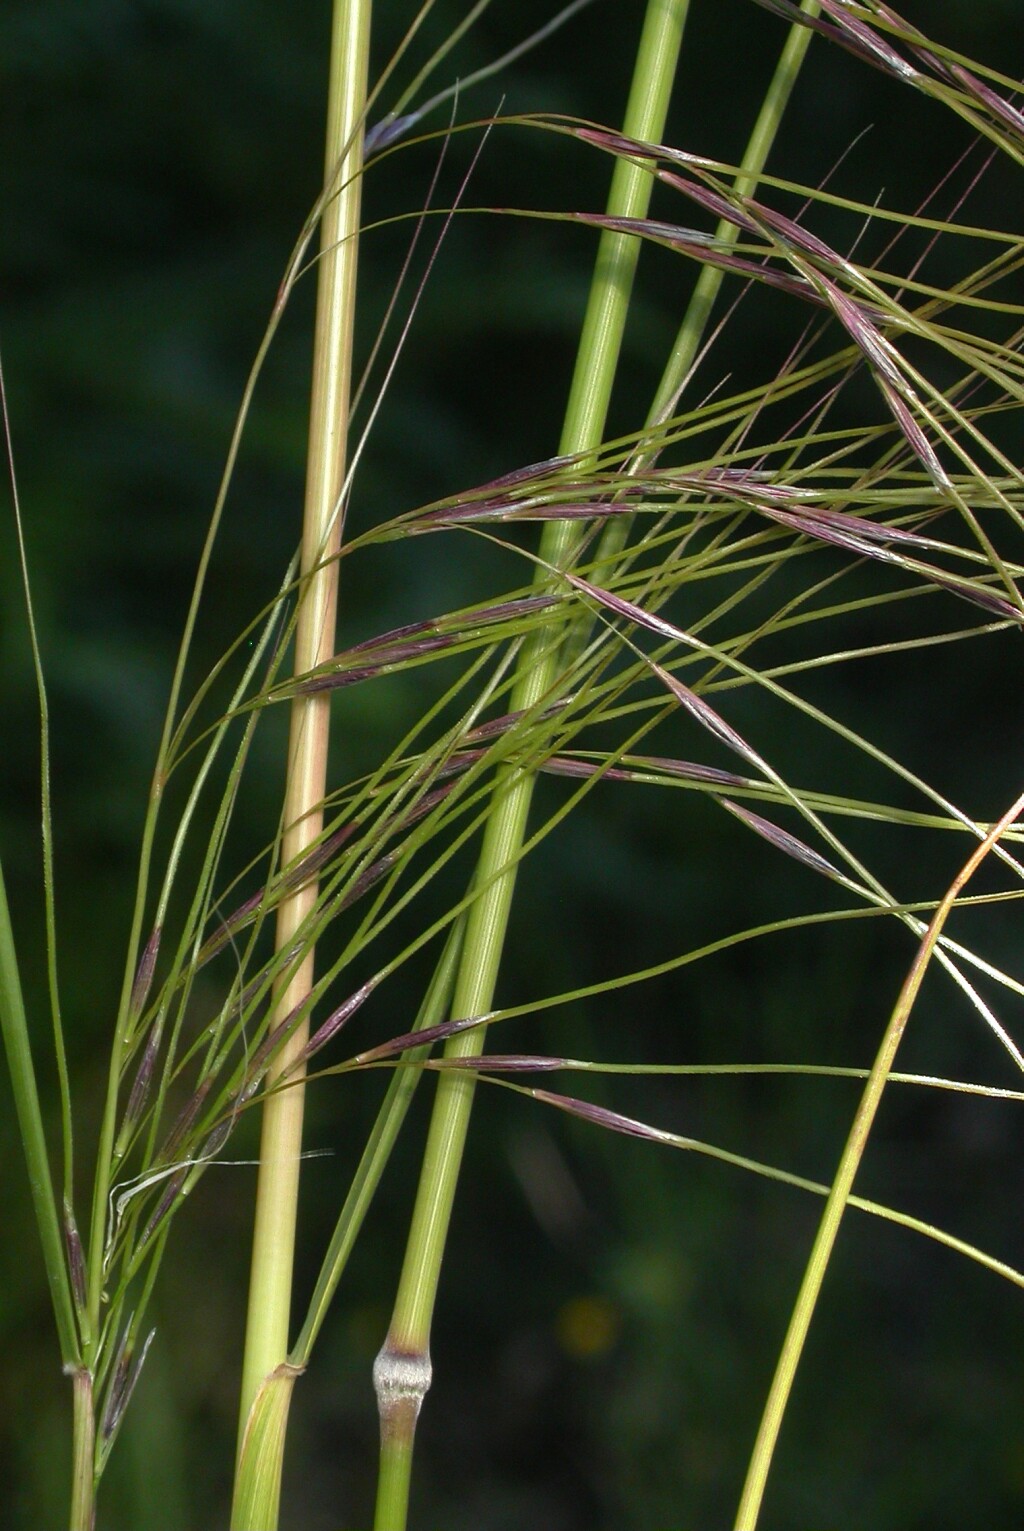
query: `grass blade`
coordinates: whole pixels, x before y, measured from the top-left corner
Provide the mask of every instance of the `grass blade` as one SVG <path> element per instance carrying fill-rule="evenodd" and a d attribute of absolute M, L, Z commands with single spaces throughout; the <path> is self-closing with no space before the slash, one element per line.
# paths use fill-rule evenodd
<path fill-rule="evenodd" d="M 37 1223 L 63 1363 L 72 1369 L 80 1365 L 81 1358 L 72 1294 L 50 1169 L 5 885 L 0 866 L 0 1020 Z"/>

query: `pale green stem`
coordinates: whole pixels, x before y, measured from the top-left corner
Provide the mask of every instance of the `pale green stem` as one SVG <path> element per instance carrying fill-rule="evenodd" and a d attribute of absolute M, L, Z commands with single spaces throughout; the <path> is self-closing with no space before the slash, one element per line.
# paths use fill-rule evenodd
<path fill-rule="evenodd" d="M 295 672 L 304 673 L 329 659 L 333 652 L 337 591 L 337 551 L 341 533 L 341 492 L 344 484 L 361 181 L 360 175 L 371 13 L 371 0 L 336 0 L 332 27 L 325 180 L 338 189 L 323 209 L 306 497 L 301 568 L 303 583 L 296 629 Z M 276 1490 L 262 1497 L 257 1518 L 238 1519 L 244 1501 L 254 1513 L 243 1482 L 255 1467 L 243 1450 L 250 1409 L 263 1383 L 286 1362 L 304 1100 L 303 1086 L 298 1083 L 269 1097 L 263 1115 L 250 1290 L 240 1409 L 239 1454 L 233 1527 L 238 1531 L 256 1531 L 277 1526 Z M 281 854 L 285 866 L 297 860 L 320 837 L 325 789 L 330 702 L 327 696 L 295 697 L 292 708 Z M 318 894 L 315 880 L 279 905 L 276 940 L 279 953 L 290 949 Z M 307 999 L 313 983 L 313 954 L 311 949 L 275 996 L 279 1018 Z M 308 1026 L 298 1026 L 277 1055 L 269 1085 L 286 1069 L 296 1079 L 296 1059 L 306 1045 Z"/>
<path fill-rule="evenodd" d="M 95 1520 L 95 1418 L 91 1372 L 79 1366 L 73 1373 L 73 1460 L 69 1531 L 93 1531 Z"/>
<path fill-rule="evenodd" d="M 445 1242 L 474 1092 L 473 1077 L 453 1071 L 440 1078 L 392 1324 L 374 1370 L 381 1418 L 381 1466 L 375 1531 L 401 1531 L 406 1522 L 409 1477 L 416 1417 L 430 1380 L 429 1334 Z M 482 1014 L 491 1008 L 534 780 L 511 769 L 499 775 L 478 868 L 479 896 L 469 910 L 465 945 L 453 1002 L 454 1017 Z M 640 242 L 631 236 L 609 233 L 602 235 L 559 452 L 577 454 L 595 449 L 601 441 L 627 313 Z M 646 14 L 623 131 L 635 138 L 657 140 L 663 133 L 687 9 L 687 0 L 650 0 Z M 558 679 L 558 646 L 542 636 L 525 646 L 510 706 L 514 710 L 536 707 Z M 607 211 L 614 216 L 643 217 L 647 210 L 653 180 L 648 168 L 620 159 L 613 176 Z M 570 523 L 551 523 L 540 544 L 542 565 L 559 567 L 569 563 L 582 533 Z M 457 1057 L 481 1050 L 482 1033 L 451 1040 L 446 1054 Z M 536 583 L 545 586 L 551 577 L 542 570 Z"/>
<path fill-rule="evenodd" d="M 804 1274 L 761 1421 L 735 1521 L 735 1531 L 756 1531 L 767 1478 L 797 1369 L 839 1229 L 898 1048 L 943 927 L 962 890 L 1005 831 L 1024 810 L 1023 793 L 975 849 L 942 900 L 928 926 L 888 1024 L 849 1133 Z"/>

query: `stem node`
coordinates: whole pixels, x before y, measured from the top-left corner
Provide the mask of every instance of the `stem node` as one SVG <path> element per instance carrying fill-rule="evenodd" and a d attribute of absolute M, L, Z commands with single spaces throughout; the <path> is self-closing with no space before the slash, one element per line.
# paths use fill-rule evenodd
<path fill-rule="evenodd" d="M 373 1369 L 373 1378 L 380 1418 L 382 1443 L 397 1437 L 411 1437 L 425 1396 L 432 1383 L 432 1367 L 429 1352 L 406 1352 L 393 1348 L 389 1338 L 376 1357 Z"/>

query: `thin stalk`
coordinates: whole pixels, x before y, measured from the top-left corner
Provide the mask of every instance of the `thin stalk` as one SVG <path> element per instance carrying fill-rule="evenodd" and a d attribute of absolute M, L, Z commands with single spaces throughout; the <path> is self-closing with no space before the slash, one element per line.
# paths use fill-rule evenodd
<path fill-rule="evenodd" d="M 368 135 L 374 152 L 396 141 L 412 130 L 426 115 L 454 97 L 462 97 L 466 91 L 505 70 L 522 56 L 544 41 L 594 0 L 572 0 L 541 27 L 496 59 L 442 89 L 421 105 L 406 113 L 404 109 L 415 96 L 421 87 L 491 1 L 482 0 L 446 38 L 385 117 L 375 124 Z"/>
<path fill-rule="evenodd" d="M 132 995 L 139 963 L 158 819 L 168 778 L 179 758 L 188 724 L 221 666 L 217 667 L 177 722 L 187 665 L 216 542 L 256 385 L 323 205 L 321 200 L 306 222 L 292 255 L 267 327 L 247 379 L 193 586 L 174 670 L 141 839 L 135 895 L 121 993 L 109 1059 L 106 1097 L 95 1161 L 87 1272 L 87 1313 L 83 1321 L 83 1350 L 90 1365 L 98 1364 L 93 1347 L 101 1333 L 100 1319 L 105 1287 L 106 1220 L 112 1179 L 118 1158 L 115 1148 L 118 1125 L 119 1094 L 126 1056 L 133 1039 Z M 211 766 L 228 722 L 223 719 L 176 834 L 159 899 L 156 923 L 161 924 L 176 876 L 178 860 L 203 777 Z M 284 585 L 291 585 L 290 571 Z"/>
<path fill-rule="evenodd" d="M 414 1434 L 419 1408 L 430 1383 L 429 1336 L 443 1253 L 474 1092 L 474 1079 L 451 1072 L 439 1081 L 399 1289 L 389 1332 L 374 1369 L 381 1423 L 381 1464 L 374 1531 L 402 1531 L 406 1524 Z M 533 788 L 533 776 L 505 769 L 499 773 L 477 873 L 479 895 L 468 912 L 465 943 L 453 1000 L 452 1017 L 483 1014 L 491 1007 Z M 630 236 L 606 232 L 600 242 L 559 452 L 568 455 L 594 450 L 601 443 L 640 245 Z M 663 133 L 689 0 L 651 0 L 647 8 L 623 130 L 632 137 L 658 140 Z M 536 708 L 558 678 L 558 643 L 542 635 L 525 645 L 510 705 L 513 710 Z M 615 216 L 640 217 L 646 214 L 653 182 L 648 168 L 621 159 L 613 175 L 607 210 Z M 553 522 L 546 528 L 541 545 L 542 564 L 556 568 L 569 564 L 583 532 L 576 524 Z M 454 1057 L 479 1051 L 483 1034 L 476 1032 L 451 1039 L 445 1054 Z M 543 588 L 551 579 L 542 567 L 534 584 Z"/>
<path fill-rule="evenodd" d="M 296 627 L 295 673 L 310 671 L 330 658 L 334 648 L 338 566 L 350 383 L 361 180 L 362 134 L 368 65 L 371 0 L 335 0 L 332 28 L 325 179 L 338 190 L 326 203 L 322 219 L 309 446 L 301 564 L 303 587 Z M 304 1099 L 302 1083 L 268 1097 L 263 1115 L 247 1329 L 241 1393 L 237 1492 L 249 1465 L 242 1449 L 249 1412 L 263 1381 L 286 1361 Z M 294 864 L 321 836 L 326 775 L 330 701 L 325 695 L 296 696 L 292 705 L 281 853 L 282 865 Z M 279 905 L 275 937 L 278 953 L 288 951 L 318 897 L 315 878 Z M 308 998 L 314 980 L 312 948 L 276 996 L 276 1014 L 280 1020 Z M 269 1085 L 286 1069 L 296 1078 L 295 1062 L 306 1045 L 308 1025 L 298 1026 L 276 1057 Z M 244 1531 L 277 1525 L 277 1497 L 272 1493 L 259 1506 L 259 1518 L 245 1521 Z M 236 1513 L 231 1525 L 243 1531 Z"/>
<path fill-rule="evenodd" d="M 20 1134 L 27 1163 L 29 1181 L 59 1339 L 62 1362 L 67 1368 L 81 1363 L 72 1296 L 49 1162 L 4 880 L 0 866 L 0 1022 L 10 1074 Z"/>
<path fill-rule="evenodd" d="M 750 197 L 755 190 L 770 152 L 813 34 L 812 29 L 795 21 L 791 27 L 742 159 L 732 190 L 740 197 Z M 666 419 L 675 407 L 679 392 L 685 384 L 725 274 L 720 264 L 707 264 L 702 267 L 671 354 L 652 404 L 648 425 L 652 426 Z M 727 251 L 738 241 L 740 230 L 736 223 L 721 219 L 715 231 L 716 245 Z M 817 17 L 820 10 L 819 0 L 803 0 L 801 11 L 809 17 Z"/>
<path fill-rule="evenodd" d="M 670 418 L 685 387 L 725 275 L 722 265 L 708 262 L 701 269 L 646 420 L 645 433 L 653 436 L 654 446 L 637 453 L 632 471 L 641 473 L 656 455 L 661 436 L 658 428 Z M 813 34 L 809 27 L 793 22 L 746 147 L 733 188 L 738 197 L 751 196 L 758 185 Z M 625 516 L 610 521 L 600 540 L 594 573 L 612 565 L 628 539 L 633 518 Z M 719 222 L 714 235 L 718 247 L 727 252 L 739 239 L 739 225 L 723 218 Z M 566 651 L 571 657 L 582 645 L 590 625 L 584 623 Z M 803 0 L 801 10 L 810 17 L 819 15 L 819 0 Z"/>
<path fill-rule="evenodd" d="M 924 934 L 889 1021 L 852 1124 L 810 1254 L 761 1421 L 735 1521 L 736 1531 L 756 1531 L 766 1483 L 793 1382 L 841 1223 L 886 1084 L 891 1076 L 895 1057 L 927 969 L 939 943 L 942 929 L 962 890 L 1005 831 L 1024 810 L 1023 792 L 974 850 L 938 906 Z"/>
<path fill-rule="evenodd" d="M 0 408 L 13 504 L 21 579 L 39 710 L 41 811 L 47 968 L 54 1050 L 61 1109 L 63 1146 L 63 1196 L 70 1203 L 73 1198 L 73 1126 L 70 1086 L 60 1004 L 57 968 L 57 923 L 56 919 L 50 750 L 49 704 L 30 581 L 4 374 L 0 360 Z"/>

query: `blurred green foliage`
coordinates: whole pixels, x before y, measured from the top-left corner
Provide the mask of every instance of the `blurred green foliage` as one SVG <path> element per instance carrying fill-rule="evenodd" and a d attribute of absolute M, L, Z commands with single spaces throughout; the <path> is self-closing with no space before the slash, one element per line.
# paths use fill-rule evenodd
<path fill-rule="evenodd" d="M 79 1118 L 79 1165 L 87 1166 L 127 924 L 137 835 L 187 592 L 242 387 L 294 238 L 319 188 L 328 5 L 268 0 L 7 0 L 0 15 L 2 347 L 52 711 L 62 974 Z M 420 1429 L 413 1523 L 453 1531 L 672 1531 L 727 1524 L 818 1210 L 793 1192 L 559 1119 L 500 1091 L 481 1091 L 434 1336 L 435 1384 Z M 1016 1524 L 1024 1498 L 1018 1293 L 947 1253 L 850 1214 L 786 1427 L 766 1514 L 772 1527 L 959 1530 Z M 358 526 L 554 451 L 593 247 L 585 231 L 466 216 L 449 233 L 369 448 L 352 512 Z M 523 871 L 503 988 L 509 1003 L 659 959 L 708 933 L 806 903 L 806 876 L 696 804 L 608 786 Z M 615 1059 L 869 1061 L 911 950 L 902 933 L 863 923 L 849 930 L 775 941 L 615 998 L 513 1025 L 506 1044 Z M 156 1308 L 158 1337 L 101 1497 L 101 1525 L 138 1531 L 214 1531 L 226 1524 L 254 1173 L 214 1168 L 176 1232 Z M 293 1411 L 284 1531 L 369 1524 L 377 1430 L 368 1373 L 387 1321 L 425 1120 L 424 1090 Z M 0 1253 L 0 1525 L 16 1531 L 62 1522 L 71 1402 L 59 1372 L 16 1137 L 4 1092 L 0 1136 L 5 1233 Z M 305 283 L 271 355 L 234 486 L 194 672 L 198 677 L 270 593 L 297 536 L 305 436 L 311 283 Z M 891 1094 L 862 1186 L 1021 1262 L 1015 1107 Z M 816 183 L 850 147 L 838 181 L 851 194 L 914 207 L 963 145 L 939 114 L 843 56 L 815 46 L 772 165 Z M 870 673 L 845 671 L 826 682 L 851 714 L 870 705 L 873 735 L 921 767 L 974 813 L 995 815 L 1017 788 L 1022 726 L 1011 677 L 966 664 L 935 675 L 919 657 L 878 697 Z M 647 1120 L 827 1178 L 854 1105 L 850 1086 L 777 1080 L 607 1081 L 591 1094 Z M 0 523 L 0 838 L 41 1058 L 45 1053 L 35 709 L 9 509 Z M 747 0 L 695 0 L 671 140 L 725 159 L 739 155 L 783 29 Z M 459 104 L 459 117 L 542 108 L 617 121 L 640 8 L 601 0 L 552 43 Z M 433 538 L 343 573 L 342 624 L 352 639 L 496 590 L 494 562 L 469 540 Z M 502 128 L 490 137 L 467 193 L 470 205 L 601 207 L 608 162 L 537 134 Z M 301 1290 L 307 1290 L 383 1082 L 373 1075 L 313 1090 L 306 1179 Z M 612 428 L 638 425 L 693 276 L 668 257 L 646 259 Z M 938 983 L 909 1037 L 903 1065 L 1003 1079 L 998 1052 Z M 336 744 L 338 775 L 378 757 L 418 699 L 397 685 L 343 693 Z M 966 52 L 1000 65 L 1019 23 L 1011 0 L 909 6 L 913 17 Z M 787 351 L 789 314 L 768 303 L 727 333 L 703 385 Z M 456 53 L 439 84 L 488 60 L 551 14 L 549 0 L 494 5 Z M 437 143 L 391 155 L 367 178 L 367 218 L 421 206 Z M 273 724 L 257 749 L 237 843 L 261 844 L 276 822 L 281 770 Z M 366 240 L 361 273 L 367 352 L 397 271 L 404 238 L 380 230 Z M 413 6 L 381 6 L 378 60 L 384 62 Z M 388 997 L 397 1030 L 416 1009 L 422 966 Z M 451 198 L 469 152 L 457 141 L 439 198 Z M 826 752 L 802 757 L 801 778 L 830 779 Z M 1006 191 L 999 180 L 969 205 L 976 222 Z M 429 25 L 436 39 L 465 8 L 451 0 Z"/>

